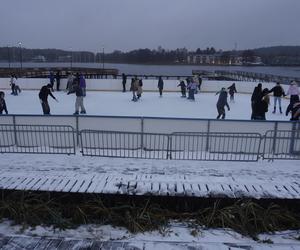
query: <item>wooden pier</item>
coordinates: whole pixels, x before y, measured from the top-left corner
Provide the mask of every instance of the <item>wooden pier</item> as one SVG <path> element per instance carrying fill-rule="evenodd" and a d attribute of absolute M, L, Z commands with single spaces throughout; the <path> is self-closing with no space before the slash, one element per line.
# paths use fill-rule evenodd
<path fill-rule="evenodd" d="M 279 82 L 283 84 L 288 84 L 292 81 L 295 81 L 300 82 L 300 78 L 294 77 L 281 76 L 269 74 L 257 73 L 252 72 L 236 71 L 215 71 L 215 74 L 220 77 L 225 77 L 229 79 L 237 81 L 241 81 L 270 82 Z"/>

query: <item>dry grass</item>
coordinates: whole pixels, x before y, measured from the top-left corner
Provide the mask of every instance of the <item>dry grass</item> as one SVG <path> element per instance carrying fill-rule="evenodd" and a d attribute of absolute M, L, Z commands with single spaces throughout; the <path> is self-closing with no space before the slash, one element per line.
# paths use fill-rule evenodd
<path fill-rule="evenodd" d="M 0 218 L 8 218 L 13 220 L 18 224 L 35 226 L 38 225 L 52 225 L 58 228 L 63 229 L 69 228 L 88 223 L 108 224 L 125 227 L 131 232 L 135 233 L 156 230 L 162 230 L 167 227 L 171 220 L 181 221 L 189 224 L 192 228 L 193 233 L 197 233 L 198 228 L 230 228 L 239 233 L 253 237 L 255 239 L 258 233 L 296 229 L 300 229 L 300 218 L 299 211 L 293 210 L 299 206 L 295 205 L 292 209 L 273 203 L 261 205 L 257 201 L 249 200 L 238 200 L 233 203 L 224 204 L 223 200 L 215 200 L 210 202 L 192 201 L 186 202 L 179 199 L 170 203 L 162 199 L 158 201 L 154 198 L 144 198 L 124 197 L 120 198 L 93 196 L 86 198 L 76 195 L 69 194 L 65 195 L 44 193 L 34 193 L 30 192 L 16 191 L 17 192 L 3 193 L 0 202 Z"/>

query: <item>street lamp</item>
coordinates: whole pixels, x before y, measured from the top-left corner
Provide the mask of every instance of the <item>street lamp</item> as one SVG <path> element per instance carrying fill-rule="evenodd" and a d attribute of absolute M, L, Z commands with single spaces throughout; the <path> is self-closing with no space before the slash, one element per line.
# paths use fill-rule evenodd
<path fill-rule="evenodd" d="M 104 71 L 104 45 L 102 48 L 102 67 Z"/>
<path fill-rule="evenodd" d="M 70 46 L 70 52 L 71 50 L 70 57 L 70 67 L 72 71 L 73 56 L 72 46 L 71 48 Z"/>
<path fill-rule="evenodd" d="M 22 43 L 20 42 L 17 44 L 19 45 L 20 53 L 20 67 L 22 71 Z"/>
<path fill-rule="evenodd" d="M 10 51 L 9 45 L 7 45 L 7 52 L 8 58 L 8 62 L 9 70 L 11 68 L 11 64 Z"/>

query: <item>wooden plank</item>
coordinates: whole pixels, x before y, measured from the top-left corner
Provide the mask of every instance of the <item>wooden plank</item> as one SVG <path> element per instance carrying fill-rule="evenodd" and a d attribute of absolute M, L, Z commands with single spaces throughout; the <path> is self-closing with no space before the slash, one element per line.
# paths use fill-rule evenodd
<path fill-rule="evenodd" d="M 78 192 L 82 185 L 84 184 L 85 180 L 80 178 L 80 180 L 78 177 L 77 181 L 71 189 L 70 192 Z"/>
<path fill-rule="evenodd" d="M 98 184 L 94 191 L 94 193 L 102 193 L 102 191 L 104 188 L 108 179 L 109 179 L 109 176 L 104 176 L 106 177 L 102 179 Z"/>
<path fill-rule="evenodd" d="M 94 177 L 90 186 L 86 191 L 88 193 L 94 193 L 95 190 L 99 184 L 103 179 L 106 179 L 106 176 L 104 175 L 100 175 L 102 176 L 96 176 Z"/>
<path fill-rule="evenodd" d="M 92 181 L 91 179 L 85 179 L 85 181 L 78 191 L 80 193 L 85 193 L 89 187 L 91 185 Z"/>
<path fill-rule="evenodd" d="M 57 250 L 57 249 L 63 240 L 61 239 L 51 239 L 51 240 L 45 249 L 46 250 Z"/>
<path fill-rule="evenodd" d="M 70 179 L 70 183 L 69 181 L 66 186 L 61 190 L 64 192 L 70 192 L 70 191 L 77 181 L 77 179 Z"/>

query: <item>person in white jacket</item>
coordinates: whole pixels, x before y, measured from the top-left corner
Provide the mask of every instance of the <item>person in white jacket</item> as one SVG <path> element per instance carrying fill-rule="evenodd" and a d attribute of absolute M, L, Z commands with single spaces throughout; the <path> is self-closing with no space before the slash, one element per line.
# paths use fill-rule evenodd
<path fill-rule="evenodd" d="M 292 102 L 296 97 L 297 96 L 300 94 L 300 92 L 297 84 L 296 81 L 292 81 L 290 86 L 289 87 L 288 92 L 287 90 L 287 95 L 290 95 L 290 101 Z"/>

